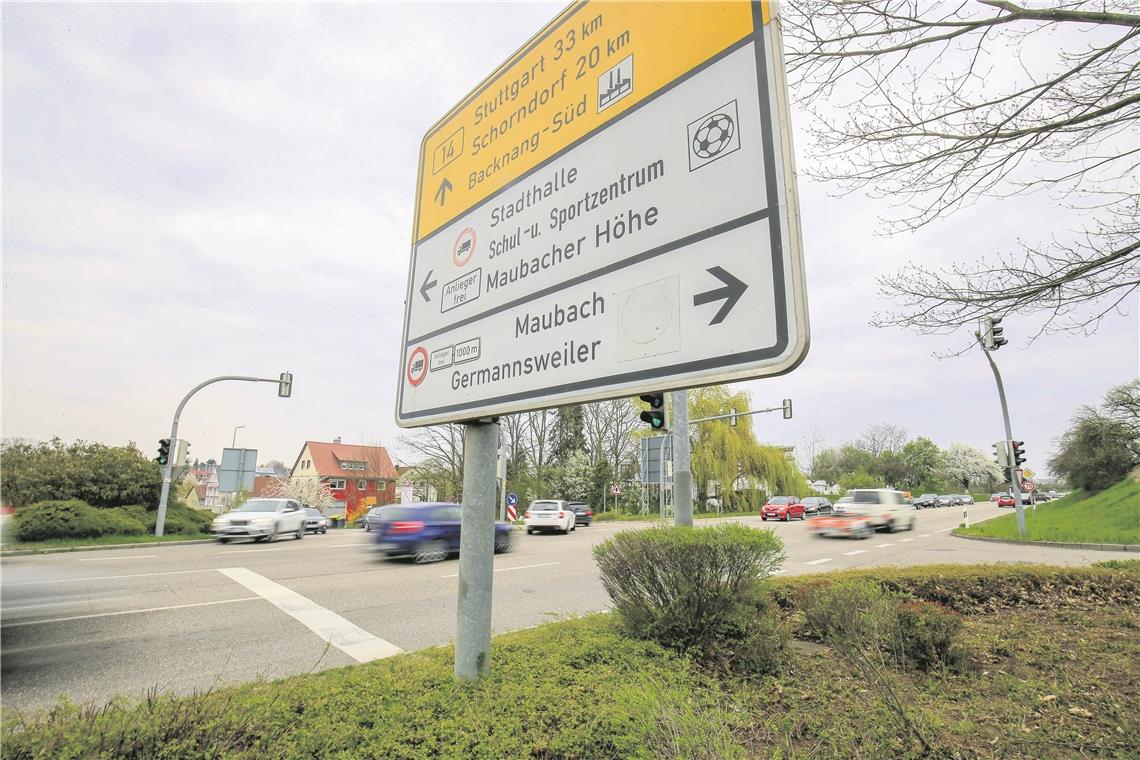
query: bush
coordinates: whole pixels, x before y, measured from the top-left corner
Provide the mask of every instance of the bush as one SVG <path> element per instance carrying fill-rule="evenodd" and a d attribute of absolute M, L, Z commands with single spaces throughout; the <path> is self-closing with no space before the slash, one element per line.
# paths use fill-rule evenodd
<path fill-rule="evenodd" d="M 0 447 L 0 480 L 4 485 L 4 503 L 19 509 L 41 501 L 58 500 L 79 500 L 98 508 L 115 507 L 137 503 L 158 503 L 162 477 L 158 464 L 146 458 L 132 445 L 117 447 L 79 441 L 66 446 L 57 438 L 49 442 L 35 443 L 7 443 Z"/>
<path fill-rule="evenodd" d="M 962 618 L 938 604 L 917 600 L 906 600 L 898 603 L 895 610 L 898 636 L 894 643 L 894 655 L 907 667 L 928 671 L 946 667 L 958 667 L 963 661 L 962 653 L 956 645 L 956 640 L 962 629 Z"/>
<path fill-rule="evenodd" d="M 120 509 L 99 510 L 80 500 L 56 500 L 39 502 L 18 510 L 14 518 L 14 527 L 17 540 L 26 542 L 60 538 L 93 538 L 112 534 L 137 535 L 146 531 L 144 525 Z"/>
<path fill-rule="evenodd" d="M 604 583 L 625 630 L 634 637 L 653 640 L 674 650 L 696 654 L 712 666 L 752 673 L 772 670 L 785 642 L 785 635 L 763 582 L 784 560 L 783 544 L 771 531 L 759 531 L 735 524 L 707 528 L 661 527 L 620 533 L 593 549 Z"/>

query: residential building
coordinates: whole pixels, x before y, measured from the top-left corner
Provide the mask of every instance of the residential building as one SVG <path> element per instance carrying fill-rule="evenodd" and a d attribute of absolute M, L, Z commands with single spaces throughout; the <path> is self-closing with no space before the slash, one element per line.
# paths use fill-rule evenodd
<path fill-rule="evenodd" d="M 334 512 L 343 509 L 346 519 L 350 520 L 371 506 L 395 503 L 397 474 L 387 450 L 380 446 L 345 444 L 337 437 L 333 442 L 306 441 L 290 472 L 290 478 L 315 478 L 327 485 L 334 501 L 329 511 Z"/>

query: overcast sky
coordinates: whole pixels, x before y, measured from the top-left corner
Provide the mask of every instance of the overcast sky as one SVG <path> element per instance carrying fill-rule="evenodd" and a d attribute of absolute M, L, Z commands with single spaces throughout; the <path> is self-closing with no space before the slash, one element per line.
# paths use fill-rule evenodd
<path fill-rule="evenodd" d="M 168 432 L 175 405 L 192 386 L 215 375 L 294 375 L 294 397 L 280 400 L 270 384 L 224 383 L 200 391 L 182 413 L 181 436 L 192 441 L 192 456 L 218 458 L 237 430 L 237 444 L 291 465 L 306 439 L 385 444 L 401 454 L 393 414 L 419 141 L 433 123 L 561 9 L 561 4 L 343 5 L 3 4 L 3 437 L 82 439 L 120 445 L 132 440 L 149 455 Z M 800 186 L 812 343 L 806 362 L 787 376 L 744 384 L 759 407 L 794 398 L 795 419 L 766 416 L 758 426 L 765 441 L 794 446 L 815 435 L 838 445 L 877 421 L 896 424 L 945 446 L 959 441 L 985 449 L 1004 435 L 993 377 L 980 351 L 947 361 L 934 358 L 950 341 L 867 326 L 877 302 L 874 278 L 913 260 L 928 265 L 974 258 L 1068 223 L 1042 198 L 977 205 L 913 235 L 877 237 L 877 203 L 861 197 L 832 198 L 830 188 L 802 180 Z M 1138 375 L 1140 331 L 1135 298 L 1092 337 L 1047 336 L 1025 349 L 1028 322 L 1006 319 L 1008 346 L 997 354 L 1009 396 L 1015 436 L 1026 441 L 1030 465 L 1040 468 L 1075 409 Z M 805 164 L 804 136 L 797 132 L 799 165 Z"/>

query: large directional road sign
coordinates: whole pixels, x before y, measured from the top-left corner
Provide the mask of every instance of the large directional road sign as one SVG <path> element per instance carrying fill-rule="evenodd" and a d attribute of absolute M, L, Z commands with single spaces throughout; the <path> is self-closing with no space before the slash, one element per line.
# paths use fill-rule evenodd
<path fill-rule="evenodd" d="M 464 421 L 570 403 L 780 374 L 793 369 L 806 354 L 809 336 L 787 99 L 778 23 L 766 2 L 611 3 L 586 1 L 569 7 L 430 129 L 422 145 L 395 417 L 402 427 Z"/>

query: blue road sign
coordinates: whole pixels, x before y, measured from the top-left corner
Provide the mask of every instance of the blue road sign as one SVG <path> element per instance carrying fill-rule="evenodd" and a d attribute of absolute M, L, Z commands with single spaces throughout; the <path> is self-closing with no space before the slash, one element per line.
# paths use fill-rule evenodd
<path fill-rule="evenodd" d="M 518 501 L 517 493 L 510 492 L 507 494 L 506 501 L 507 505 L 512 506 L 517 505 Z"/>

